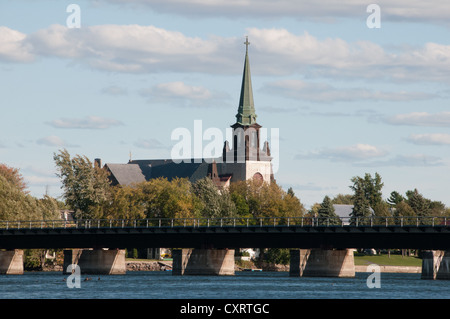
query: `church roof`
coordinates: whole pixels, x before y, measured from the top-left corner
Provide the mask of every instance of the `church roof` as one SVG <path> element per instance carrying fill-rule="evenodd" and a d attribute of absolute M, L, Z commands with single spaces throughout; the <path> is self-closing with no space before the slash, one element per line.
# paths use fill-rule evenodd
<path fill-rule="evenodd" d="M 180 163 L 176 163 L 169 159 L 165 160 L 158 159 L 160 160 L 133 160 L 126 164 L 105 164 L 105 168 L 109 169 L 114 184 L 129 185 L 146 181 L 154 178 L 163 177 L 169 180 L 176 178 L 188 178 L 191 182 L 195 182 L 200 179 L 207 177 L 211 172 L 211 166 L 212 160 L 207 159 L 203 159 L 198 163 L 193 159 L 188 162 L 184 161 Z"/>
<path fill-rule="evenodd" d="M 252 85 L 251 79 L 250 66 L 248 54 L 248 47 L 249 43 L 247 38 L 245 43 L 246 45 L 246 51 L 244 65 L 243 75 L 240 96 L 238 111 L 236 116 L 238 124 L 245 125 L 251 125 L 256 123 L 256 118 L 257 116 L 255 110 L 253 98 Z"/>
<path fill-rule="evenodd" d="M 110 172 L 113 178 L 115 183 L 122 185 L 130 185 L 130 184 L 143 182 L 146 180 L 144 175 L 139 165 L 133 164 L 105 164 L 105 166 Z"/>

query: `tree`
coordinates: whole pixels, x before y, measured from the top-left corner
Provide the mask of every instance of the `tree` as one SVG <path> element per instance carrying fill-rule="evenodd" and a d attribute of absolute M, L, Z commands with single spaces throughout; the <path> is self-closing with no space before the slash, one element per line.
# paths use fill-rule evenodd
<path fill-rule="evenodd" d="M 146 218 L 164 218 L 169 223 L 168 219 L 179 218 L 197 218 L 201 217 L 202 202 L 196 197 L 192 190 L 191 184 L 187 178 L 175 178 L 170 181 L 165 178 L 156 178 L 148 181 L 137 184 L 136 187 L 139 188 L 142 193 L 142 197 Z"/>
<path fill-rule="evenodd" d="M 430 206 L 431 202 L 428 198 L 427 200 L 422 194 L 421 195 L 417 189 L 406 191 L 407 201 L 409 205 L 413 210 L 416 216 L 429 216 L 430 212 Z"/>
<path fill-rule="evenodd" d="M 107 171 L 101 168 L 96 166 L 85 156 L 76 155 L 75 157 L 71 158 L 67 150 L 62 150 L 58 154 L 54 154 L 54 160 L 58 171 L 57 176 L 61 178 L 62 184 L 64 191 L 63 196 L 67 205 L 74 209 L 77 218 L 82 218 L 91 219 L 100 217 L 103 214 L 101 210 L 104 206 L 104 202 L 108 200 L 110 196 L 110 182 Z"/>
<path fill-rule="evenodd" d="M 359 222 L 367 222 L 369 216 L 375 215 L 376 216 L 386 216 L 386 209 L 382 199 L 382 188 L 384 185 L 381 181 L 381 176 L 376 172 L 374 178 L 369 174 L 367 172 L 363 178 L 357 176 L 352 178 L 353 185 L 349 187 L 354 191 L 353 199 L 354 205 L 352 216 L 354 218 L 358 217 Z"/>
<path fill-rule="evenodd" d="M 319 208 L 318 211 L 318 215 L 320 224 L 331 225 L 337 225 L 341 224 L 339 217 L 335 214 L 335 210 L 333 206 L 332 202 L 329 196 L 325 196 L 322 203 Z"/>
<path fill-rule="evenodd" d="M 237 208 L 238 213 L 243 217 L 253 217 L 257 219 L 261 217 L 298 217 L 303 216 L 305 209 L 298 198 L 290 192 L 290 195 L 286 192 L 278 185 L 274 182 L 270 183 L 258 183 L 252 180 L 247 180 L 234 183 L 230 185 L 230 189 L 231 197 Z M 247 213 L 247 215 L 243 216 L 242 213 Z"/>
<path fill-rule="evenodd" d="M 332 200 L 332 204 L 350 205 L 353 205 L 353 196 L 350 194 L 337 194 Z"/>
<path fill-rule="evenodd" d="M 390 197 L 391 198 L 387 199 L 388 204 L 392 207 L 396 207 L 399 203 L 405 200 L 405 199 L 401 194 L 396 191 L 392 191 L 394 192 L 391 192 Z"/>
<path fill-rule="evenodd" d="M 0 220 L 16 221 L 23 220 L 39 220 L 60 219 L 60 214 L 56 200 L 50 197 L 46 196 L 42 199 L 36 199 L 25 191 L 20 183 L 16 183 L 23 178 L 19 175 L 15 175 L 18 180 L 7 179 L 0 173 Z"/>
<path fill-rule="evenodd" d="M 224 217 L 236 217 L 236 208 L 235 204 L 232 200 L 229 191 L 225 189 L 220 191 L 218 189 L 210 178 L 204 178 L 197 181 L 192 185 L 193 193 L 199 198 L 203 205 L 202 214 L 203 217 L 213 218 Z"/>
<path fill-rule="evenodd" d="M 350 187 L 354 190 L 353 201 L 354 204 L 351 215 L 350 224 L 356 224 L 356 222 L 361 223 L 367 223 L 368 219 L 367 217 L 371 216 L 372 214 L 370 209 L 370 205 L 369 200 L 366 193 L 364 185 L 364 179 L 357 177 L 352 179 L 354 184 Z"/>
<path fill-rule="evenodd" d="M 285 265 L 289 264 L 290 260 L 290 254 L 289 249 L 283 248 L 270 248 L 266 251 L 264 255 L 264 259 L 269 263 L 284 265 Z"/>
<path fill-rule="evenodd" d="M 142 219 L 146 217 L 146 209 L 142 192 L 140 188 L 129 186 L 122 186 L 118 185 L 111 188 L 111 195 L 109 201 L 104 201 L 103 206 L 103 216 L 100 218 L 109 219 Z"/>
<path fill-rule="evenodd" d="M 2 176 L 10 183 L 16 188 L 25 193 L 29 193 L 26 191 L 27 185 L 23 177 L 20 173 L 19 169 L 11 167 L 10 167 L 5 164 L 0 163 L 0 175 Z"/>

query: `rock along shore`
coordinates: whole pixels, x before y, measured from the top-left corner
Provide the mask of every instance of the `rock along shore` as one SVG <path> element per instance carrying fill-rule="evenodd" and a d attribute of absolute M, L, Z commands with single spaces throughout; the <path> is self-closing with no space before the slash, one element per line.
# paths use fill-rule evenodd
<path fill-rule="evenodd" d="M 126 271 L 168 271 L 172 270 L 172 261 L 158 261 L 154 260 L 144 261 L 136 261 L 126 260 Z M 388 266 L 380 265 L 380 272 L 393 273 L 421 273 L 421 266 Z M 255 267 L 257 266 L 251 268 L 256 269 L 260 269 L 263 271 L 289 271 L 289 265 L 284 265 L 270 264 L 262 263 L 261 268 Z M 62 266 L 55 265 L 50 267 L 46 267 L 41 271 L 62 271 Z M 355 265 L 355 272 L 368 272 L 366 265 Z M 248 270 L 247 268 L 243 268 L 236 265 L 234 270 L 239 271 Z M 30 269 L 26 270 L 30 272 Z"/>
<path fill-rule="evenodd" d="M 127 271 L 165 271 L 172 270 L 172 261 L 132 261 L 126 260 L 127 267 Z M 380 265 L 380 272 L 393 273 L 421 273 L 421 267 L 407 266 L 386 266 Z M 264 271 L 289 271 L 289 265 L 262 264 L 260 269 Z M 367 266 L 363 265 L 355 265 L 355 272 L 367 272 Z M 245 269 L 236 265 L 235 270 L 240 271 Z"/>

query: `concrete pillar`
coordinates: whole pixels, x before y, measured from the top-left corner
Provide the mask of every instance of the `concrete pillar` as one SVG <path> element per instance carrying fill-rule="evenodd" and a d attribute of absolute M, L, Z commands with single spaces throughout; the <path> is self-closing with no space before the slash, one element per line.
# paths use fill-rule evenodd
<path fill-rule="evenodd" d="M 0 274 L 13 274 L 15 275 L 24 273 L 23 258 L 23 250 L 16 249 L 12 250 L 0 251 Z"/>
<path fill-rule="evenodd" d="M 430 250 L 422 253 L 422 272 L 421 279 L 440 280 L 450 280 L 450 251 Z"/>
<path fill-rule="evenodd" d="M 172 275 L 235 275 L 234 249 L 179 249 L 172 252 L 173 262 Z"/>
<path fill-rule="evenodd" d="M 355 271 L 353 249 L 336 250 L 318 249 L 298 249 L 290 251 L 290 268 L 289 275 L 299 277 L 303 276 L 306 277 L 355 277 Z"/>
<path fill-rule="evenodd" d="M 124 274 L 126 273 L 125 250 L 109 250 L 97 249 L 93 250 L 83 249 L 73 249 L 71 250 L 64 250 L 64 260 L 63 273 L 67 275 L 67 267 L 71 264 L 77 264 L 80 268 L 81 274 L 90 274 L 109 275 Z"/>

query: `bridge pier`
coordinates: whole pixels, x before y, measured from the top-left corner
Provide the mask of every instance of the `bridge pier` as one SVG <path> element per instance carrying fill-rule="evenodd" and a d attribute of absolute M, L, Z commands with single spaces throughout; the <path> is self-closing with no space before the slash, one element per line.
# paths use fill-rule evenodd
<path fill-rule="evenodd" d="M 422 260 L 422 272 L 421 279 L 438 280 L 450 280 L 450 251 L 434 250 L 423 251 Z"/>
<path fill-rule="evenodd" d="M 295 249 L 290 251 L 290 266 L 289 275 L 293 277 L 355 277 L 355 270 L 353 253 L 353 249 L 334 250 L 326 249 Z"/>
<path fill-rule="evenodd" d="M 63 274 L 68 274 L 67 269 L 70 264 L 75 264 L 79 266 L 82 274 L 90 274 L 109 275 L 124 274 L 126 273 L 125 250 L 112 250 L 96 249 L 92 250 L 86 249 L 74 249 L 70 250 L 64 250 Z"/>
<path fill-rule="evenodd" d="M 24 273 L 23 258 L 23 250 L 17 249 L 12 250 L 0 251 L 0 274 L 8 274 L 19 275 Z"/>
<path fill-rule="evenodd" d="M 172 275 L 235 275 L 235 268 L 234 249 L 178 249 L 172 252 L 173 262 Z"/>

